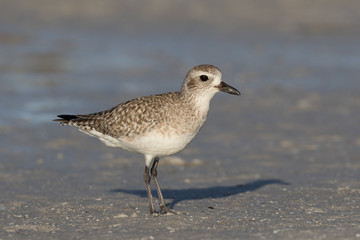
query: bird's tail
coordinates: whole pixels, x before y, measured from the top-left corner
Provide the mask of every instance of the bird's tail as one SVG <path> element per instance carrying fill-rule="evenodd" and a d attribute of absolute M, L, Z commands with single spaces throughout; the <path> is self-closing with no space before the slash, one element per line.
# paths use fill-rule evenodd
<path fill-rule="evenodd" d="M 79 117 L 75 115 L 58 115 L 56 116 L 60 118 L 56 119 L 55 119 L 52 121 L 60 122 L 61 125 L 68 125 L 70 121 L 74 119 L 78 119 Z"/>
<path fill-rule="evenodd" d="M 62 125 L 66 125 L 75 126 L 83 130 L 90 131 L 88 130 L 97 129 L 95 130 L 103 133 L 107 131 L 106 128 L 103 123 L 104 123 L 103 120 L 102 116 L 96 113 L 95 114 L 83 115 L 58 115 L 59 119 L 54 119 L 54 121 L 58 122 Z"/>

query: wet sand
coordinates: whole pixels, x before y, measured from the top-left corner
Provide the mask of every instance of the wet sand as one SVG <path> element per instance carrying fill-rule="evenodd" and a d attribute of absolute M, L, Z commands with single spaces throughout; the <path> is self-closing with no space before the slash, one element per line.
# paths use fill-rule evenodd
<path fill-rule="evenodd" d="M 27 16 L 21 1 L 7 4 L 9 12 L 18 13 L 22 18 L 15 19 L 13 14 L 1 14 L 0 40 L 0 104 L 0 239 L 271 239 L 360 239 L 360 233 L 360 173 L 360 98 L 360 36 L 356 29 L 358 16 L 352 12 L 358 7 L 357 1 L 345 1 L 339 6 L 335 0 L 326 5 L 286 4 L 281 1 L 272 1 L 272 7 L 263 7 L 244 1 L 244 5 L 256 15 L 267 9 L 258 22 L 253 21 L 255 15 L 237 15 L 228 10 L 228 23 L 207 19 L 202 23 L 193 16 L 188 22 L 177 14 L 155 34 L 143 31 L 154 27 L 169 10 L 180 6 L 154 5 L 165 7 L 157 14 L 142 9 L 153 22 L 143 26 L 144 21 L 134 22 L 130 30 L 125 28 L 126 24 L 115 24 L 123 18 L 91 14 L 92 6 L 76 12 L 79 6 L 65 5 L 58 11 L 48 8 L 29 8 Z M 221 67 L 224 81 L 242 91 L 240 98 L 219 93 L 213 100 L 207 122 L 194 140 L 181 153 L 160 160 L 159 179 L 168 206 L 185 214 L 154 217 L 149 215 L 143 176 L 144 161 L 142 156 L 119 149 L 109 148 L 73 128 L 60 126 L 51 121 L 58 113 L 89 113 L 108 108 L 134 97 L 179 89 L 188 68 L 199 63 L 211 63 Z M 172 30 L 169 25 L 179 23 L 180 32 Z M 89 18 L 98 24 L 85 24 Z M 236 24 L 241 16 L 245 19 L 240 25 Z M 104 12 L 110 14 L 111 10 L 104 6 Z M 218 8 L 214 7 L 207 8 L 212 13 Z M 282 19 L 277 13 L 286 11 Z M 231 9 L 230 3 L 221 8 Z M 193 27 L 186 31 L 189 21 Z M 212 20 L 216 27 L 209 28 Z M 197 26 L 204 28 L 196 33 Z"/>

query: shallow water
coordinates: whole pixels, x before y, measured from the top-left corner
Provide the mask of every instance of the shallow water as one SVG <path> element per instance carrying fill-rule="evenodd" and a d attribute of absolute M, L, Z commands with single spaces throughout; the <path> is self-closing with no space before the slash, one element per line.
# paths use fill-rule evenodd
<path fill-rule="evenodd" d="M 209 63 L 219 66 L 223 71 L 223 79 L 240 89 L 243 94 L 270 87 L 326 92 L 353 91 L 360 88 L 360 47 L 357 36 L 306 36 L 282 34 L 275 36 L 250 33 L 245 36 L 232 36 L 227 38 L 222 36 L 174 35 L 164 35 L 125 36 L 116 33 L 92 31 L 76 32 L 69 30 L 56 31 L 46 29 L 25 34 L 13 32 L 1 34 L 20 40 L 14 43 L 0 43 L 1 103 L 1 125 L 5 126 L 14 122 L 21 121 L 32 124 L 48 122 L 59 112 L 95 111 L 112 106 L 120 102 L 136 96 L 178 90 L 185 75 L 189 68 L 196 64 Z"/>

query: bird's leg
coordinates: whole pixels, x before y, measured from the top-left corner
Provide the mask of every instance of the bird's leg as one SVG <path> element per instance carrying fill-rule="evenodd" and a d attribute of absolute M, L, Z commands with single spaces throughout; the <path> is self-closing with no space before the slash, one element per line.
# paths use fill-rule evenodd
<path fill-rule="evenodd" d="M 153 180 L 155 184 L 158 196 L 160 203 L 160 212 L 165 212 L 169 213 L 178 214 L 178 213 L 172 210 L 167 207 L 163 198 L 163 197 L 157 178 L 157 168 L 159 161 L 159 157 L 155 157 L 153 163 L 152 167 L 151 168 L 151 174 L 153 178 Z"/>
<path fill-rule="evenodd" d="M 146 165 L 145 168 L 144 179 L 147 192 L 149 203 L 150 210 L 150 214 L 154 214 L 155 213 L 152 197 L 150 186 L 150 182 L 151 178 L 149 172 L 149 166 Z"/>

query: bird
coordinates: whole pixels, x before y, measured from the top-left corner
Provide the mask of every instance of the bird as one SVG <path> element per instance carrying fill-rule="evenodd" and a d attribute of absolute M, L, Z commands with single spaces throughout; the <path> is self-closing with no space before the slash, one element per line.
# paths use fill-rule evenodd
<path fill-rule="evenodd" d="M 158 174 L 157 169 L 160 157 L 172 155 L 184 149 L 195 136 L 203 125 L 207 118 L 210 102 L 214 95 L 218 92 L 223 92 L 235 95 L 240 95 L 239 91 L 233 87 L 222 81 L 222 74 L 219 68 L 213 65 L 205 64 L 194 66 L 189 70 L 183 81 L 180 91 L 169 92 L 160 94 L 140 97 L 127 101 L 107 110 L 85 115 L 81 114 L 72 115 L 66 114 L 57 115 L 58 119 L 53 119 L 62 125 L 75 126 L 81 131 L 91 136 L 96 137 L 109 147 L 119 147 L 126 150 L 144 155 L 145 161 L 144 181 L 149 203 L 150 214 L 154 215 L 167 214 L 176 214 L 179 213 L 167 207 L 162 194 L 157 177 Z M 159 211 L 155 211 L 150 184 L 152 178 L 156 188 L 159 201 Z"/>

